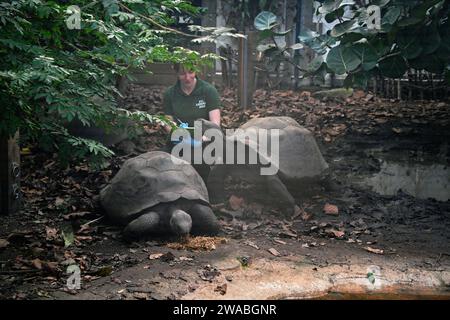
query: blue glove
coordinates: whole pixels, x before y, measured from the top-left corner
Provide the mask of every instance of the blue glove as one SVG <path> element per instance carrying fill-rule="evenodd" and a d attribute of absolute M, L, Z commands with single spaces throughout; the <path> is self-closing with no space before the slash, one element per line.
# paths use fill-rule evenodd
<path fill-rule="evenodd" d="M 189 127 L 188 123 L 185 123 L 181 122 L 179 126 L 179 128 L 186 129 Z"/>

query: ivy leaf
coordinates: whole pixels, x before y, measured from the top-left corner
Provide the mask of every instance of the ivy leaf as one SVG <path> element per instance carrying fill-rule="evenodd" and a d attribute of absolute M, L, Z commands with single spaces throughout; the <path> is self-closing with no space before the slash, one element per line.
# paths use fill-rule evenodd
<path fill-rule="evenodd" d="M 337 74 L 343 74 L 355 70 L 361 63 L 361 61 L 351 48 L 344 47 L 338 46 L 331 49 L 328 54 L 326 61 L 328 66 Z"/>

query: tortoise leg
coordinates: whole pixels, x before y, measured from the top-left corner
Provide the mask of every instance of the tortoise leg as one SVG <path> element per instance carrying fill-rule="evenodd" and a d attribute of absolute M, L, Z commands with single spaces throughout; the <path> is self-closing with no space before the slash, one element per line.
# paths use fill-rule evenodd
<path fill-rule="evenodd" d="M 284 184 L 279 178 L 279 177 L 275 175 L 265 176 L 267 189 L 272 195 L 276 197 L 276 200 L 286 207 L 292 210 L 292 215 L 295 211 L 295 207 L 296 205 L 295 200 Z"/>
<path fill-rule="evenodd" d="M 216 165 L 211 168 L 208 178 L 207 185 L 210 201 L 213 204 L 221 203 L 225 202 L 225 196 L 224 181 L 226 177 L 227 173 L 227 167 L 226 163 L 221 165 Z"/>
<path fill-rule="evenodd" d="M 159 224 L 160 219 L 157 213 L 152 211 L 144 214 L 133 220 L 124 228 L 123 234 L 126 239 L 136 239 L 157 232 Z"/>
<path fill-rule="evenodd" d="M 220 228 L 219 222 L 218 222 L 217 218 L 211 208 L 205 205 L 199 204 L 195 204 L 190 208 L 189 213 L 192 219 L 192 228 L 191 233 L 194 235 L 215 235 L 219 232 Z"/>

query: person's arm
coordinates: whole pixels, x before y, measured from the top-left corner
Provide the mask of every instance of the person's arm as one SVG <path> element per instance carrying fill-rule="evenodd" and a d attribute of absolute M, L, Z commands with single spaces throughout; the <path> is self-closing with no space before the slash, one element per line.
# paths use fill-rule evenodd
<path fill-rule="evenodd" d="M 220 109 L 215 109 L 209 112 L 209 120 L 214 123 L 218 125 L 220 127 L 221 120 L 221 116 Z"/>
<path fill-rule="evenodd" d="M 170 134 L 172 130 L 172 126 L 171 126 L 168 124 L 164 123 L 164 129 L 166 132 L 166 133 Z M 173 117 L 170 115 L 165 115 L 167 119 L 168 118 L 170 121 L 174 122 Z"/>

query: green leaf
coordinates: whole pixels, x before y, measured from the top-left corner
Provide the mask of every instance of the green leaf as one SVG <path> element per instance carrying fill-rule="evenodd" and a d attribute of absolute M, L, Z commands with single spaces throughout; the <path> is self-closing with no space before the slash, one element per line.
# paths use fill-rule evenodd
<path fill-rule="evenodd" d="M 276 45 L 272 43 L 268 43 L 270 44 L 261 44 L 256 47 L 256 50 L 260 52 L 264 52 L 270 49 L 275 48 L 276 48 Z"/>
<path fill-rule="evenodd" d="M 404 19 L 402 19 L 396 24 L 400 27 L 407 27 L 409 26 L 418 24 L 422 22 L 423 20 L 423 19 L 416 17 L 408 17 Z"/>
<path fill-rule="evenodd" d="M 327 14 L 336 10 L 337 8 L 338 10 L 339 4 L 343 1 L 341 0 L 336 0 L 338 1 L 330 0 L 326 0 L 318 9 L 319 13 L 322 14 Z"/>
<path fill-rule="evenodd" d="M 441 43 L 441 38 L 438 31 L 436 27 L 431 27 L 424 30 L 421 35 L 421 42 L 423 49 L 423 54 L 427 55 L 432 53 L 436 51 L 439 47 Z"/>
<path fill-rule="evenodd" d="M 313 73 L 319 70 L 322 66 L 324 62 L 322 56 L 317 56 L 309 63 L 307 68 L 307 72 L 312 73 Z"/>
<path fill-rule="evenodd" d="M 380 7 L 383 7 L 387 5 L 390 1 L 391 0 L 373 0 L 375 1 L 371 1 L 372 6 L 373 5 L 376 5 Z"/>
<path fill-rule="evenodd" d="M 325 18 L 326 22 L 330 23 L 343 16 L 345 12 L 344 8 L 339 8 L 339 9 L 329 13 L 325 15 Z"/>
<path fill-rule="evenodd" d="M 431 54 L 433 55 L 421 56 L 420 59 L 423 60 L 423 68 L 427 71 L 433 73 L 440 74 L 444 72 L 446 67 L 445 60 L 442 59 L 435 54 Z"/>
<path fill-rule="evenodd" d="M 379 62 L 379 66 L 380 70 L 384 77 L 385 76 L 391 78 L 398 78 L 403 76 L 407 69 L 407 65 L 405 59 L 399 54 L 391 56 L 390 56 L 384 59 Z"/>
<path fill-rule="evenodd" d="M 396 22 L 399 17 L 401 13 L 401 9 L 399 7 L 395 6 L 392 7 L 391 6 L 383 17 L 382 17 L 381 22 L 382 26 L 384 24 L 392 25 Z"/>
<path fill-rule="evenodd" d="M 360 88 L 365 89 L 367 88 L 368 80 L 368 76 L 367 74 L 362 72 L 358 72 L 358 73 L 349 73 L 344 81 L 344 86 L 347 88 Z"/>
<path fill-rule="evenodd" d="M 261 31 L 264 30 L 272 29 L 276 24 L 277 19 L 276 15 L 271 12 L 267 11 L 262 11 L 255 17 L 254 21 L 254 25 L 256 29 Z"/>
<path fill-rule="evenodd" d="M 66 230 L 62 230 L 62 234 L 64 241 L 64 246 L 67 247 L 68 247 L 73 244 L 74 240 L 75 239 L 73 230 L 71 226 L 69 226 L 64 229 Z"/>
<path fill-rule="evenodd" d="M 293 50 L 297 50 L 302 49 L 305 47 L 300 43 L 296 43 L 292 45 L 289 47 L 289 48 Z"/>
<path fill-rule="evenodd" d="M 403 54 L 406 59 L 413 59 L 417 57 L 422 53 L 423 49 L 420 42 L 419 38 L 408 29 L 401 31 L 397 35 L 397 43 L 398 45 L 401 49 Z"/>
<path fill-rule="evenodd" d="M 345 6 L 351 5 L 355 5 L 355 1 L 353 0 L 342 0 L 340 4 L 339 3 L 339 8 L 341 8 Z"/>
<path fill-rule="evenodd" d="M 375 37 L 370 40 L 369 43 L 375 50 L 376 51 L 378 56 L 381 56 L 379 57 L 386 55 L 389 51 L 391 47 L 390 43 L 384 38 L 382 37 Z"/>
<path fill-rule="evenodd" d="M 363 70 L 366 71 L 373 69 L 376 65 L 378 61 L 378 57 L 375 50 L 365 43 L 359 43 L 355 45 L 354 45 L 352 49 L 356 54 L 361 61 L 361 65 Z"/>
<path fill-rule="evenodd" d="M 363 34 L 354 32 L 350 32 L 343 35 L 340 40 L 342 44 L 348 43 L 352 43 L 362 39 L 364 36 Z M 353 29 L 352 31 L 354 31 Z"/>
<path fill-rule="evenodd" d="M 343 74 L 355 70 L 361 63 L 361 61 L 351 48 L 348 48 L 340 46 L 336 46 L 329 51 L 326 61 L 328 66 L 337 74 Z"/>
<path fill-rule="evenodd" d="M 331 31 L 330 35 L 333 37 L 338 37 L 346 33 L 355 25 L 355 21 L 354 20 L 350 20 L 336 25 Z"/>
<path fill-rule="evenodd" d="M 265 29 L 267 30 L 262 30 L 262 31 L 258 33 L 258 40 L 261 41 L 270 38 L 276 34 L 270 29 Z"/>

